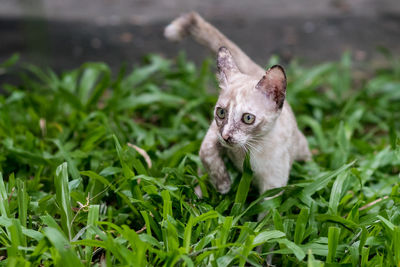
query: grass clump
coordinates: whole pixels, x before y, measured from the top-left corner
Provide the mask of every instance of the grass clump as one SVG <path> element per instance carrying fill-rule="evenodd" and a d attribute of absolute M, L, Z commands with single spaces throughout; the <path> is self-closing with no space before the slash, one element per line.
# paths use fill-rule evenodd
<path fill-rule="evenodd" d="M 235 181 L 230 194 L 220 195 L 208 184 L 207 175 L 198 176 L 198 169 L 202 168 L 198 155 L 198 149 L 212 116 L 212 109 L 217 97 L 210 61 L 205 61 L 199 69 L 180 56 L 175 63 L 157 56 L 149 56 L 145 64 L 130 71 L 124 67 L 114 78 L 108 66 L 102 63 L 87 63 L 77 69 L 58 75 L 51 71 L 32 66 L 22 73 L 20 85 L 2 84 L 6 94 L 0 96 L 0 264 L 11 266 L 205 266 L 264 265 L 271 254 L 273 263 L 279 266 L 330 266 L 342 264 L 346 266 L 398 266 L 400 262 L 400 216 L 399 179 L 400 157 L 400 65 L 396 60 L 386 69 L 371 70 L 372 76 L 355 82 L 352 77 L 350 56 L 346 53 L 340 62 L 323 64 L 307 69 L 293 62 L 288 68 L 288 100 L 296 113 L 299 126 L 306 134 L 314 154 L 313 162 L 294 164 L 289 184 L 282 195 L 272 200 L 263 200 L 280 190 L 272 190 L 260 196 L 250 187 L 251 173 L 247 163 L 243 175 L 230 168 Z M 199 199 L 193 191 L 198 184 L 203 190 L 203 199 Z"/>

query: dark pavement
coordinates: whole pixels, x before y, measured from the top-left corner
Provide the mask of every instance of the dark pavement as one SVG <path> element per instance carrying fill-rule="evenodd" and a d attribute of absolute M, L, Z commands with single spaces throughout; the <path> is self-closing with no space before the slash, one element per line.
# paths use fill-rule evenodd
<path fill-rule="evenodd" d="M 286 62 L 296 57 L 307 65 L 328 60 L 338 60 L 344 51 L 351 51 L 355 62 L 382 62 L 385 58 L 377 51 L 377 47 L 385 47 L 396 56 L 400 55 L 400 2 L 396 0 L 372 1 L 347 1 L 343 0 L 327 1 L 311 0 L 285 1 L 230 1 L 226 0 L 218 1 L 171 0 L 161 1 L 98 0 L 95 4 L 77 0 L 61 1 L 53 0 L 33 1 L 19 0 L 21 1 L 4 0 L 0 5 L 0 62 L 16 52 L 20 53 L 23 61 L 50 67 L 58 71 L 77 67 L 87 61 L 105 61 L 115 70 L 124 62 L 137 65 L 146 53 L 158 53 L 168 57 L 175 57 L 180 50 L 187 50 L 188 58 L 199 62 L 209 53 L 190 40 L 177 44 L 168 43 L 162 36 L 163 27 L 173 18 L 184 11 L 196 10 L 235 42 L 257 62 L 264 65 L 272 54 L 277 54 Z"/>

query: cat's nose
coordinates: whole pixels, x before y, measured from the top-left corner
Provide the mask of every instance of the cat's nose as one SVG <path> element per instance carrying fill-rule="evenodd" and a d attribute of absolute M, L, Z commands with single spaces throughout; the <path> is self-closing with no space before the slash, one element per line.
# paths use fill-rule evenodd
<path fill-rule="evenodd" d="M 230 135 L 222 135 L 222 139 L 223 138 L 225 142 L 230 143 L 232 142 L 232 139 Z"/>

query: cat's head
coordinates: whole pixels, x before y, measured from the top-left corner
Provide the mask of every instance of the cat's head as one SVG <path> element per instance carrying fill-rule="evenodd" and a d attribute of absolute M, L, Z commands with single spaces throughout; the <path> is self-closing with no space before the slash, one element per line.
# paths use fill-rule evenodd
<path fill-rule="evenodd" d="M 232 56 L 227 48 L 221 47 L 218 53 L 217 63 L 219 86 L 221 90 L 214 112 L 215 120 L 219 130 L 218 137 L 222 145 L 232 147 L 240 147 L 249 149 L 257 145 L 257 141 L 268 133 L 273 127 L 282 110 L 284 103 L 286 91 L 286 78 L 284 70 L 281 66 L 276 65 L 267 70 L 264 75 L 258 79 L 242 73 L 237 66 Z"/>

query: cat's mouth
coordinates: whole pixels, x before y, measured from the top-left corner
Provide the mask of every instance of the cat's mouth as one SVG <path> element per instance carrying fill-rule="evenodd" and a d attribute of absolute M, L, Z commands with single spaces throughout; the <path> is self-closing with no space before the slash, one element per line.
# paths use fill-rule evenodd
<path fill-rule="evenodd" d="M 221 135 L 218 135 L 218 138 L 221 145 L 228 148 L 233 148 L 238 146 L 238 144 L 235 140 L 231 138 L 227 139 L 228 140 L 223 139 Z"/>

